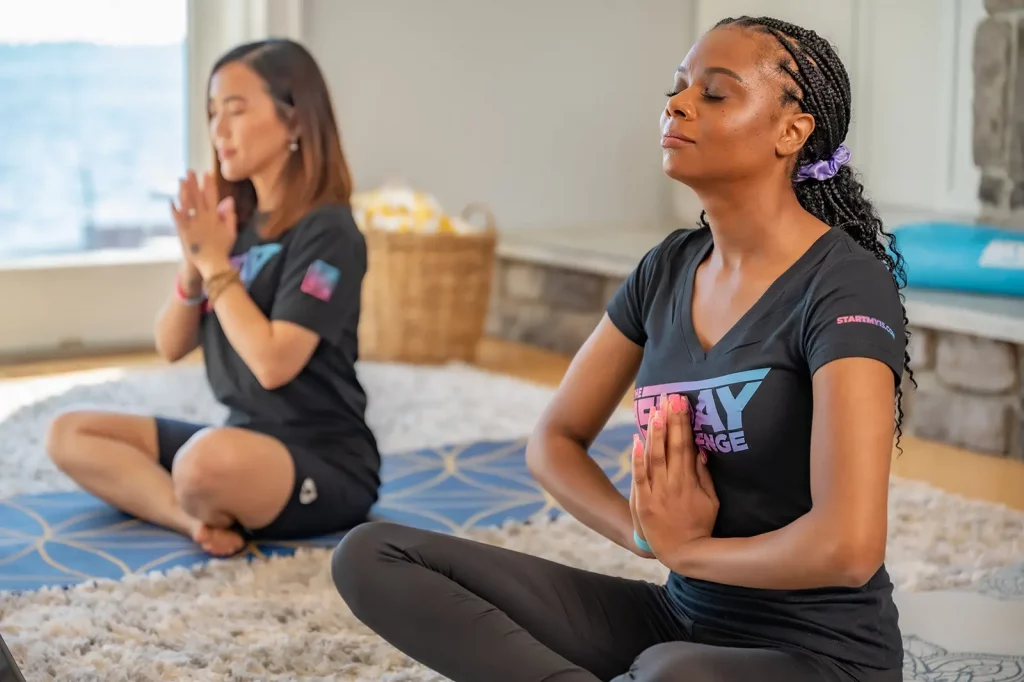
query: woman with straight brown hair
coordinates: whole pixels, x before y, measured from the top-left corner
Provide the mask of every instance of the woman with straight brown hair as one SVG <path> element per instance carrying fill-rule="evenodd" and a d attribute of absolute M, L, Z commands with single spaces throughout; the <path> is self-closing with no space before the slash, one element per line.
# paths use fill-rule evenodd
<path fill-rule="evenodd" d="M 55 463 L 85 489 L 133 516 L 187 534 L 213 555 L 230 555 L 242 549 L 246 538 L 291 539 L 340 531 L 362 522 L 378 496 L 380 459 L 375 439 L 365 420 L 366 396 L 355 372 L 361 285 L 366 268 L 366 245 L 349 209 L 351 182 L 326 83 L 312 55 L 294 41 L 273 39 L 238 46 L 213 66 L 208 86 L 209 135 L 215 151 L 214 171 L 199 179 L 192 171 L 180 183 L 177 205 L 170 207 L 185 254 L 172 294 L 156 323 L 156 347 L 172 363 L 201 346 L 212 392 L 230 411 L 225 424 L 212 426 L 158 417 L 79 410 L 60 415 L 51 426 L 47 448 Z"/>

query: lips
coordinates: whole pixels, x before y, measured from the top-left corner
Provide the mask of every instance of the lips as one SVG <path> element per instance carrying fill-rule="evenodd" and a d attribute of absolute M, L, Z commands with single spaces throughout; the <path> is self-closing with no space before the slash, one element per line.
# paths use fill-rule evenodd
<path fill-rule="evenodd" d="M 695 144 L 695 141 L 691 138 L 677 131 L 667 130 L 662 133 L 662 140 L 663 146 L 670 143 L 670 146 L 679 146 L 683 144 Z"/>

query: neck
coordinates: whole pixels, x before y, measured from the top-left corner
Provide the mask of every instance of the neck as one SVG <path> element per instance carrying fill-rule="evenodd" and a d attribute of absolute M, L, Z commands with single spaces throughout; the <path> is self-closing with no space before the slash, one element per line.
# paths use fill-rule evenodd
<path fill-rule="evenodd" d="M 776 179 L 761 181 L 722 185 L 696 191 L 707 214 L 714 243 L 713 257 L 730 269 L 745 263 L 772 262 L 806 246 L 808 218 L 815 222 L 807 213 L 787 185 L 781 191 Z"/>
<path fill-rule="evenodd" d="M 262 213 L 268 213 L 274 210 L 281 203 L 283 187 L 280 181 L 288 157 L 286 156 L 258 172 L 253 174 L 250 179 L 257 195 L 257 210 Z"/>

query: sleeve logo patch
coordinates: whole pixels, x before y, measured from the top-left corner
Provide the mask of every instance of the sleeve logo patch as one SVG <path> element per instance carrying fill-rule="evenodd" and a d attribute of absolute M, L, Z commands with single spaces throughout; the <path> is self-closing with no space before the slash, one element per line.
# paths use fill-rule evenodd
<path fill-rule="evenodd" d="M 340 270 L 336 267 L 318 259 L 309 265 L 301 284 L 301 291 L 325 302 L 329 301 L 340 279 Z"/>
<path fill-rule="evenodd" d="M 836 319 L 837 324 L 860 323 L 870 324 L 882 328 L 895 340 L 895 335 L 892 329 L 882 321 L 869 316 L 857 315 L 852 316 L 841 316 Z"/>

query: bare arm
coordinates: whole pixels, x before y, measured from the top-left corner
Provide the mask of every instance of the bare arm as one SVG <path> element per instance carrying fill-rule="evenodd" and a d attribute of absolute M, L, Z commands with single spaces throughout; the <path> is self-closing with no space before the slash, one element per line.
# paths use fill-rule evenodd
<path fill-rule="evenodd" d="M 186 304 L 173 293 L 159 313 L 155 325 L 155 344 L 158 354 L 168 362 L 176 362 L 191 353 L 199 344 L 199 329 L 201 317 L 201 306 Z M 194 269 L 184 265 L 181 269 L 179 276 L 184 290 L 189 297 L 198 297 L 202 291 L 202 279 Z"/>
<path fill-rule="evenodd" d="M 642 356 L 642 349 L 623 335 L 611 322 L 606 315 L 574 358 L 554 398 L 537 425 L 528 443 L 526 455 L 529 470 L 540 483 L 570 514 L 595 531 L 633 552 L 637 551 L 633 538 L 633 522 L 628 502 L 588 453 L 590 446 L 634 382 Z"/>
<path fill-rule="evenodd" d="M 726 584 L 765 589 L 805 589 L 834 586 L 858 587 L 866 583 L 882 564 L 886 547 L 888 490 L 894 427 L 894 386 L 892 369 L 873 359 L 852 357 L 836 360 L 823 366 L 813 377 L 814 412 L 811 439 L 811 476 L 812 510 L 783 529 L 748 538 L 706 538 L 683 545 L 676 556 L 665 560 L 669 567 L 686 576 Z"/>
<path fill-rule="evenodd" d="M 237 283 L 226 288 L 214 299 L 213 309 L 224 332 L 232 347 L 245 363 L 263 388 L 272 390 L 289 383 L 306 365 L 320 341 L 320 336 L 309 329 L 294 323 L 282 320 L 269 320 L 251 298 L 245 288 Z M 226 263 L 214 271 L 220 272 L 232 266 Z"/>

